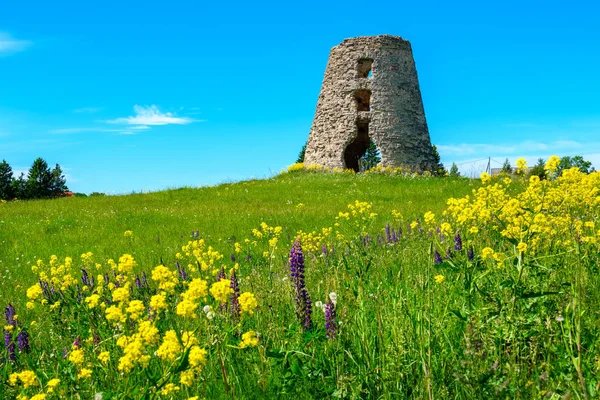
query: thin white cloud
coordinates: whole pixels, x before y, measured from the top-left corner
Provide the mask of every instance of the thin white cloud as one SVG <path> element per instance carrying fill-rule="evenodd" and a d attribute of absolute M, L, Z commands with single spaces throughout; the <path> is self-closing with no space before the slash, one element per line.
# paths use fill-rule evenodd
<path fill-rule="evenodd" d="M 104 128 L 92 127 L 82 127 L 70 128 L 54 129 L 49 131 L 49 133 L 54 134 L 66 134 L 87 133 L 85 132 L 94 133 L 116 133 L 129 135 L 138 133 L 141 131 L 150 129 L 150 127 L 145 125 L 137 125 L 135 126 L 128 126 L 121 128 L 108 129 Z"/>
<path fill-rule="evenodd" d="M 570 140 L 559 140 L 547 143 L 532 141 L 525 141 L 520 143 L 510 144 L 492 144 L 470 143 L 465 143 L 454 145 L 438 145 L 437 147 L 441 155 L 447 158 L 470 156 L 492 156 L 500 154 L 507 155 L 525 155 L 537 152 L 547 152 L 556 151 L 560 152 L 571 151 L 587 148 L 589 144 L 586 144 Z"/>
<path fill-rule="evenodd" d="M 5 32 L 0 32 L 0 56 L 4 56 L 9 55 L 23 51 L 32 45 L 32 42 L 27 40 L 19 40 L 14 38 L 9 34 Z"/>
<path fill-rule="evenodd" d="M 75 113 L 96 113 L 103 109 L 100 107 L 83 107 L 81 108 L 79 108 L 72 111 Z"/>
<path fill-rule="evenodd" d="M 172 124 L 179 125 L 185 125 L 196 121 L 190 118 L 184 117 L 178 117 L 169 112 L 161 112 L 156 105 L 146 106 L 135 105 L 134 108 L 135 116 L 132 116 L 124 118 L 119 118 L 107 121 L 109 123 L 114 124 L 137 125 L 149 126 L 168 125 Z"/>

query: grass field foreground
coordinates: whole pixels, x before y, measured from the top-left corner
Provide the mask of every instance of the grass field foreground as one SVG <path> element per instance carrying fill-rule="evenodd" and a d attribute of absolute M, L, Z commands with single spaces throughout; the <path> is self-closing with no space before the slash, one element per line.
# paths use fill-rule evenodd
<path fill-rule="evenodd" d="M 127 196 L 0 204 L 0 265 L 4 281 L 0 298 L 6 305 L 5 347 L 1 360 L 2 389 L 7 396 L 37 400 L 72 396 L 112 398 L 404 398 L 532 398 L 564 396 L 591 398 L 598 396 L 599 369 L 598 260 L 600 172 L 586 175 L 574 169 L 547 181 L 495 180 L 483 175 L 482 181 L 373 174 L 360 175 L 295 172 L 268 180 Z"/>

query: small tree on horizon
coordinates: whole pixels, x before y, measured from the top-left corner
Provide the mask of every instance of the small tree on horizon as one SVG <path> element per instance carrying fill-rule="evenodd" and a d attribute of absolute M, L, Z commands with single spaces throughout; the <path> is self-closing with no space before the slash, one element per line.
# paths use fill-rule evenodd
<path fill-rule="evenodd" d="M 508 159 L 509 158 L 506 158 L 501 170 L 501 173 L 508 174 L 512 174 L 513 172 L 512 167 Z"/>
<path fill-rule="evenodd" d="M 38 157 L 33 163 L 28 173 L 27 182 L 27 197 L 31 199 L 46 198 L 50 198 L 52 195 L 51 189 L 53 176 L 51 171 L 48 166 L 47 162 L 40 157 Z"/>
<path fill-rule="evenodd" d="M 453 161 L 449 174 L 450 177 L 460 177 L 460 173 L 458 168 L 456 164 Z"/>
<path fill-rule="evenodd" d="M 539 158 L 537 164 L 530 169 L 529 173 L 529 177 L 533 176 L 537 176 L 542 180 L 546 179 L 547 177 L 546 171 L 545 168 L 545 161 L 543 158 Z"/>
<path fill-rule="evenodd" d="M 305 143 L 302 147 L 300 152 L 297 158 L 296 163 L 303 163 L 304 161 L 307 144 Z"/>
<path fill-rule="evenodd" d="M 52 176 L 50 188 L 51 196 L 54 197 L 58 197 L 63 196 L 64 192 L 68 190 L 68 188 L 66 184 L 66 180 L 64 175 L 62 169 L 58 163 L 55 167 L 51 172 Z"/>
<path fill-rule="evenodd" d="M 22 199 L 27 199 L 27 181 L 23 172 L 22 172 L 18 178 L 13 178 L 11 183 L 13 198 Z"/>
<path fill-rule="evenodd" d="M 434 158 L 434 164 L 432 172 L 433 175 L 438 176 L 445 176 L 447 171 L 446 170 L 444 166 L 441 162 L 441 158 L 437 149 L 436 145 L 432 145 L 432 149 Z"/>
<path fill-rule="evenodd" d="M 12 183 L 13 178 L 13 174 L 11 166 L 4 159 L 0 164 L 0 200 L 10 200 L 14 198 L 14 193 Z"/>

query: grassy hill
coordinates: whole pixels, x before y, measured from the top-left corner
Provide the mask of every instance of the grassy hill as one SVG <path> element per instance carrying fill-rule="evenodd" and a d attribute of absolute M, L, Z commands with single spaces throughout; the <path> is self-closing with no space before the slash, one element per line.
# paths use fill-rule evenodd
<path fill-rule="evenodd" d="M 3 276 L 0 300 L 6 308 L 5 347 L 0 356 L 0 397 L 46 395 L 48 399 L 102 394 L 103 398 L 301 398 L 559 398 L 595 398 L 600 384 L 600 324 L 599 231 L 595 223 L 600 212 L 600 173 L 584 174 L 573 169 L 546 181 L 482 177 L 481 181 L 396 175 L 293 172 L 264 180 L 123 196 L 6 203 L 0 206 L 0 270 Z"/>
<path fill-rule="evenodd" d="M 184 243 L 190 240 L 192 231 L 198 230 L 201 236 L 228 256 L 235 240 L 241 241 L 263 222 L 283 227 L 289 245 L 298 230 L 311 231 L 332 225 L 339 211 L 345 211 L 347 204 L 357 200 L 371 202 L 375 212 L 380 213 L 374 222 L 382 233 L 385 224 L 391 220 L 391 209 L 397 209 L 408 219 L 420 218 L 428 210 L 439 211 L 443 209 L 447 198 L 466 194 L 479 183 L 466 179 L 415 178 L 377 174 L 365 175 L 302 173 L 285 174 L 266 180 L 256 180 L 195 189 L 187 188 L 132 195 L 13 202 L 0 206 L 0 265 L 5 284 L 0 290 L 0 302 L 12 301 L 14 287 L 23 285 L 35 277 L 30 268 L 38 258 L 48 259 L 51 255 L 76 257 L 91 250 L 99 259 L 117 258 L 126 252 L 134 255 L 140 265 L 150 268 L 158 264 L 161 257 L 169 262 Z M 132 240 L 122 237 L 125 230 L 132 230 L 135 236 Z"/>

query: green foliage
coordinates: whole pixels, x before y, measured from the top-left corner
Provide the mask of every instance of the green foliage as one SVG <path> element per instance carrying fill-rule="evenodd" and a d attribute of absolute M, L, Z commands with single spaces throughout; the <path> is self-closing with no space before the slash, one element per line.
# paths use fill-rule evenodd
<path fill-rule="evenodd" d="M 432 173 L 435 176 L 446 176 L 447 171 L 446 170 L 444 166 L 441 162 L 441 158 L 436 146 L 432 144 L 432 150 L 434 158 L 434 163 Z"/>
<path fill-rule="evenodd" d="M 578 155 L 573 157 L 566 156 L 561 158 L 560 163 L 558 167 L 558 172 L 559 176 L 561 175 L 563 170 L 568 169 L 573 167 L 577 167 L 581 172 L 588 173 L 593 172 L 592 162 L 585 160 L 582 156 Z"/>
<path fill-rule="evenodd" d="M 511 174 L 513 173 L 513 170 L 508 158 L 506 158 L 501 170 L 501 173 L 510 175 Z"/>
<path fill-rule="evenodd" d="M 33 162 L 26 179 L 23 173 L 17 178 L 13 177 L 12 169 L 8 163 L 4 160 L 0 165 L 0 200 L 25 199 L 37 199 L 57 197 L 61 197 L 64 192 L 68 190 L 65 177 L 62 172 L 62 168 L 57 163 L 54 169 L 50 170 L 47 163 L 42 158 L 38 158 Z"/>
<path fill-rule="evenodd" d="M 297 158 L 296 163 L 303 163 L 304 161 L 307 144 L 305 143 L 302 147 L 300 152 Z"/>
<path fill-rule="evenodd" d="M 451 177 L 460 177 L 460 173 L 458 168 L 456 164 L 453 161 L 453 163 L 450 170 L 449 175 Z"/>
<path fill-rule="evenodd" d="M 65 177 L 62 172 L 60 165 L 56 164 L 55 168 L 51 171 L 51 175 L 50 188 L 51 197 L 58 197 L 62 196 L 64 192 L 68 190 Z"/>
<path fill-rule="evenodd" d="M 25 177 L 24 173 L 21 173 L 19 177 L 20 178 L 13 178 L 12 182 L 11 182 L 13 198 L 22 199 L 26 199 L 27 197 L 27 181 Z"/>
<path fill-rule="evenodd" d="M 14 198 L 14 195 L 12 183 L 12 169 L 10 165 L 4 160 L 0 164 L 0 200 L 10 200 Z"/>
<path fill-rule="evenodd" d="M 88 197 L 87 194 L 78 192 L 74 192 L 74 196 L 77 197 Z"/>
<path fill-rule="evenodd" d="M 537 176 L 542 180 L 547 178 L 547 174 L 545 168 L 545 161 L 543 158 L 539 158 L 537 164 L 532 167 L 529 171 L 528 175 L 529 177 L 533 176 Z"/>
<path fill-rule="evenodd" d="M 101 192 L 93 192 L 88 196 L 93 197 L 102 197 L 106 196 L 106 194 Z"/>
<path fill-rule="evenodd" d="M 360 158 L 359 163 L 359 171 L 363 172 L 375 167 L 381 162 L 381 153 L 372 139 L 370 139 L 370 143 L 364 155 Z"/>

